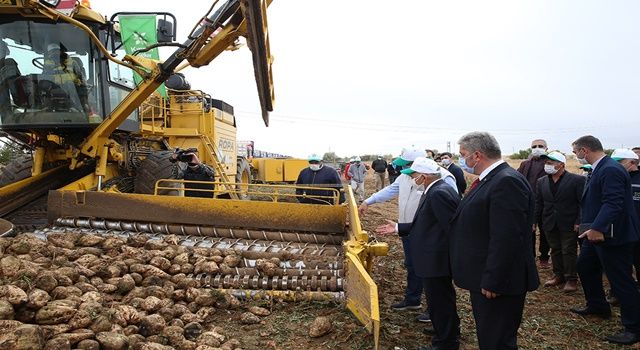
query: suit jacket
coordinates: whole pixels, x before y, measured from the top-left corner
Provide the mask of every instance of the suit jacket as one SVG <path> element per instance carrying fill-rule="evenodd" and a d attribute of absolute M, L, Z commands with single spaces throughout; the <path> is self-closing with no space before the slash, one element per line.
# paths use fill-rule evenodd
<path fill-rule="evenodd" d="M 631 181 L 628 173 L 620 164 L 606 155 L 597 165 L 586 184 L 582 199 L 582 223 L 590 224 L 591 228 L 604 233 L 605 239 L 604 245 L 617 245 L 635 242 L 639 240 L 640 225 L 633 203 Z"/>
<path fill-rule="evenodd" d="M 451 263 L 453 279 L 459 287 L 478 293 L 483 289 L 503 295 L 520 295 L 536 289 L 540 283 L 534 261 L 531 234 L 535 205 L 532 190 L 526 179 L 504 162 L 494 169 L 472 190 L 464 197 L 454 216 L 451 226 Z"/>
<path fill-rule="evenodd" d="M 440 179 L 432 185 L 421 197 L 419 205 L 412 223 L 398 223 L 398 230 L 400 235 L 409 234 L 411 247 L 410 256 L 415 272 L 418 277 L 427 278 L 451 276 L 449 253 L 450 220 L 454 215 L 460 201 L 460 197 L 453 188 Z"/>
<path fill-rule="evenodd" d="M 586 180 L 584 176 L 575 174 L 565 171 L 558 186 L 555 196 L 551 190 L 551 178 L 548 176 L 543 177 L 538 180 L 536 188 L 536 222 L 541 223 L 543 231 L 548 232 L 555 229 L 565 232 L 569 232 L 573 231 L 575 225 L 580 224 L 580 203 Z"/>
<path fill-rule="evenodd" d="M 544 169 L 545 159 L 539 157 L 535 157 L 531 156 L 530 158 L 522 162 L 517 170 L 520 173 L 526 178 L 531 187 L 535 195 L 536 189 L 537 180 L 542 177 L 547 175 Z"/>
<path fill-rule="evenodd" d="M 466 179 L 465 179 L 463 170 L 460 167 L 453 163 L 451 163 L 447 169 L 455 178 L 456 180 L 456 187 L 457 185 L 459 195 L 462 196 L 466 190 L 467 186 Z"/>

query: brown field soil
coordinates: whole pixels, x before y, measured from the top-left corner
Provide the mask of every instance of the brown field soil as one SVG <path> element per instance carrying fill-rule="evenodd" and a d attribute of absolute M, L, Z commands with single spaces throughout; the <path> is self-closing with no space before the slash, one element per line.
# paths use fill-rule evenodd
<path fill-rule="evenodd" d="M 264 319 L 261 325 L 246 326 L 228 325 L 227 334 L 241 340 L 244 349 L 372 349 L 373 343 L 372 338 L 343 305 L 331 303 L 289 303 L 275 302 L 270 305 L 276 312 Z M 581 290 L 573 294 L 566 294 L 559 288 L 541 288 L 527 295 L 523 319 L 519 333 L 519 348 L 532 350 L 589 349 L 640 349 L 640 343 L 633 346 L 615 346 L 602 340 L 604 336 L 620 331 L 621 327 L 618 308 L 613 308 L 614 317 L 606 321 L 594 318 L 577 316 L 569 312 L 568 307 L 584 305 L 584 297 Z M 419 311 L 391 311 L 390 305 L 400 300 L 404 293 L 405 275 L 401 243 L 397 236 L 373 236 L 376 227 L 389 219 L 397 219 L 397 201 L 370 206 L 368 214 L 362 218 L 363 227 L 376 239 L 389 244 L 389 256 L 377 258 L 373 277 L 378 286 L 381 321 L 380 349 L 413 349 L 430 343 L 430 337 L 423 334 L 424 325 L 414 321 Z M 461 320 L 461 349 L 478 349 L 468 292 L 457 289 L 458 309 Z M 319 338 L 309 338 L 308 333 L 309 325 L 316 316 L 330 316 L 335 327 L 331 333 Z M 539 269 L 540 278 L 543 282 L 552 277 L 551 269 Z M 373 177 L 366 184 L 367 196 L 375 191 Z M 568 169 L 577 172 L 577 164 L 569 163 Z M 509 161 L 510 165 L 516 167 L 521 161 Z"/>
<path fill-rule="evenodd" d="M 343 303 L 333 302 L 305 302 L 258 301 L 244 302 L 240 307 L 228 309 L 218 309 L 214 315 L 211 323 L 221 328 L 225 337 L 239 340 L 241 349 L 373 349 L 373 338 L 345 308 Z M 607 321 L 574 315 L 568 311 L 568 307 L 584 305 L 582 290 L 572 294 L 564 294 L 561 289 L 540 287 L 537 291 L 528 294 L 522 323 L 519 333 L 519 345 L 521 349 L 557 349 L 640 349 L 640 344 L 626 347 L 617 347 L 602 341 L 603 336 L 620 331 L 619 309 L 614 308 L 614 317 Z M 375 259 L 373 278 L 378 286 L 381 322 L 380 349 L 415 349 L 430 342 L 430 338 L 422 333 L 425 326 L 415 321 L 418 311 L 391 311 L 390 305 L 400 300 L 404 294 L 405 276 L 401 243 L 397 235 L 375 236 L 375 228 L 387 219 L 393 220 L 397 218 L 397 201 L 371 206 L 366 216 L 362 217 L 363 228 L 371 234 L 371 239 L 389 243 L 389 255 Z M 468 292 L 458 289 L 458 309 L 461 320 L 461 349 L 478 349 Z M 271 314 L 262 318 L 259 324 L 245 325 L 240 322 L 241 315 L 250 306 L 255 304 L 271 310 Z M 311 338 L 308 331 L 311 323 L 317 316 L 326 316 L 332 321 L 333 331 L 319 338 Z M 374 193 L 374 176 L 370 176 L 366 185 L 367 195 Z M 540 277 L 543 282 L 551 277 L 551 269 L 540 270 Z M 513 166 L 517 166 L 519 161 L 508 161 Z"/>

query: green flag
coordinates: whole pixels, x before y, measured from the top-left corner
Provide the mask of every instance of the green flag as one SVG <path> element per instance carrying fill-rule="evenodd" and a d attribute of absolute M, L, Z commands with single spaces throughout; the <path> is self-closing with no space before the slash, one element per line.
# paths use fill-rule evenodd
<path fill-rule="evenodd" d="M 131 54 L 136 51 L 157 43 L 156 15 L 119 15 L 121 35 L 122 40 L 127 54 Z M 139 56 L 151 59 L 159 60 L 159 56 L 158 47 L 138 54 Z M 166 90 L 163 83 L 157 90 L 163 97 L 167 97 Z M 134 72 L 134 79 L 137 85 L 143 80 L 138 74 Z"/>

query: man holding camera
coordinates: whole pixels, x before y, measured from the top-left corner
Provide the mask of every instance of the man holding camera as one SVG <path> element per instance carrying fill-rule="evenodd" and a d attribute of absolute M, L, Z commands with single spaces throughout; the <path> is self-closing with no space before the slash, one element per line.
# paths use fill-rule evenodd
<path fill-rule="evenodd" d="M 210 182 L 214 181 L 215 172 L 211 167 L 201 162 L 197 155 L 198 151 L 194 148 L 189 148 L 191 149 L 183 150 L 177 149 L 175 153 L 172 156 L 172 161 L 183 163 L 177 166 L 178 173 L 176 178 L 191 181 L 205 181 Z M 200 183 L 190 183 L 188 182 L 184 184 L 186 197 L 192 197 L 213 198 L 214 184 Z M 186 190 L 188 189 L 195 189 L 193 190 Z"/>

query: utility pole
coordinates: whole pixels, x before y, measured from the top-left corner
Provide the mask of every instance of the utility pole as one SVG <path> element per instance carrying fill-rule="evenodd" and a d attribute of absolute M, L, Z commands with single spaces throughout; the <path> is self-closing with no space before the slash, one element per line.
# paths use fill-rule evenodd
<path fill-rule="evenodd" d="M 447 152 L 451 153 L 451 141 L 447 141 L 447 147 L 446 145 L 447 151 Z"/>

